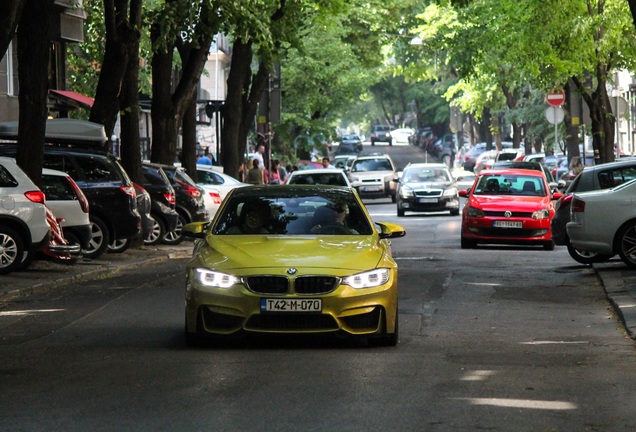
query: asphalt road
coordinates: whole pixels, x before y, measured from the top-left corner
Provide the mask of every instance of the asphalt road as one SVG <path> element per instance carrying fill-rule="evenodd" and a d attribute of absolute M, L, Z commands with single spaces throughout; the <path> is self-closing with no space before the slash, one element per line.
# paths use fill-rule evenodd
<path fill-rule="evenodd" d="M 393 250 L 400 267 L 400 343 L 393 348 L 370 348 L 363 342 L 325 338 L 282 338 L 258 337 L 217 344 L 201 349 L 188 349 L 183 342 L 183 258 L 136 269 L 112 278 L 87 282 L 8 304 L 1 312 L 15 314 L 8 325 L 0 313 L 0 431 L 172 431 L 176 430 L 253 431 L 354 431 L 397 430 L 420 431 L 630 431 L 636 429 L 632 407 L 636 388 L 634 345 L 618 324 L 592 269 L 574 264 L 564 248 L 548 251 L 537 248 L 488 247 L 462 251 L 459 246 L 459 218 L 444 214 L 395 216 L 395 206 L 388 199 L 367 202 L 373 219 L 402 223 L 408 236 L 393 241 Z M 394 146 L 390 151 L 398 163 L 418 156 L 417 149 Z"/>

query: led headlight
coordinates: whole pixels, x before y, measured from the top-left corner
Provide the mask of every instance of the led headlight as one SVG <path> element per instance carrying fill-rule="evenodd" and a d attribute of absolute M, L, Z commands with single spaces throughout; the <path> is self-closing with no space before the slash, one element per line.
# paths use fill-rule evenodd
<path fill-rule="evenodd" d="M 484 217 L 484 213 L 483 210 L 471 206 L 468 208 L 467 215 L 470 217 Z"/>
<path fill-rule="evenodd" d="M 545 209 L 537 210 L 532 213 L 532 218 L 536 220 L 540 220 L 551 217 L 550 216 L 550 210 L 551 209 L 547 208 Z"/>
<path fill-rule="evenodd" d="M 196 268 L 194 271 L 194 280 L 198 283 L 205 286 L 212 287 L 224 288 L 228 288 L 236 284 L 241 283 L 241 279 L 231 275 L 219 272 L 209 270 L 201 268 Z"/>
<path fill-rule="evenodd" d="M 404 198 L 407 198 L 415 196 L 413 190 L 409 187 L 403 186 L 405 187 L 400 188 L 400 196 Z"/>
<path fill-rule="evenodd" d="M 382 268 L 360 273 L 342 278 L 342 284 L 348 285 L 355 289 L 370 288 L 380 286 L 387 283 L 389 279 L 390 273 L 389 269 Z"/>
<path fill-rule="evenodd" d="M 448 188 L 443 191 L 443 196 L 457 196 L 458 194 L 458 189 L 455 187 L 450 187 L 452 188 Z"/>

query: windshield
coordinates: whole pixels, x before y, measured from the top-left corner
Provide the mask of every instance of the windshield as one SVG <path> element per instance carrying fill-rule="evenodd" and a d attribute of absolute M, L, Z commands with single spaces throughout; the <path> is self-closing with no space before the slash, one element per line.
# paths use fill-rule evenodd
<path fill-rule="evenodd" d="M 479 195 L 508 195 L 531 196 L 544 196 L 547 194 L 544 181 L 541 177 L 535 176 L 511 174 L 495 174 L 480 176 L 474 190 L 474 194 Z"/>
<path fill-rule="evenodd" d="M 427 167 L 425 168 L 410 168 L 406 170 L 403 174 L 402 178 L 404 182 L 448 182 L 452 181 L 452 177 L 449 171 L 445 169 L 441 168 L 431 168 Z"/>
<path fill-rule="evenodd" d="M 213 230 L 213 234 L 220 235 L 263 234 L 290 235 L 335 234 L 371 235 L 373 230 L 366 215 L 353 194 L 330 193 L 320 194 L 308 192 L 304 195 L 284 196 L 271 196 L 267 197 L 252 195 L 245 195 L 233 196 L 224 208 Z"/>
<path fill-rule="evenodd" d="M 385 158 L 379 158 L 377 159 L 370 159 L 356 160 L 352 168 L 352 172 L 378 171 L 393 171 L 390 161 Z"/>

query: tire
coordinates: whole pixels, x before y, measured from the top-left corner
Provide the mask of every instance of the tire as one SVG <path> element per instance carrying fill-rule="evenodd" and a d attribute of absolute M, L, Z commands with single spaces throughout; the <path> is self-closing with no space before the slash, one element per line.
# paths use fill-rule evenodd
<path fill-rule="evenodd" d="M 618 251 L 622 261 L 630 268 L 636 268 L 636 222 L 632 221 L 622 227 L 618 232 L 616 240 L 618 243 Z"/>
<path fill-rule="evenodd" d="M 183 240 L 182 231 L 184 225 L 188 223 L 183 215 L 179 214 L 179 218 L 175 230 L 170 232 L 166 232 L 162 239 L 162 243 L 169 245 L 176 245 L 180 244 Z"/>
<path fill-rule="evenodd" d="M 543 245 L 543 249 L 549 251 L 553 251 L 555 248 L 555 243 L 551 240 L 546 242 Z"/>
<path fill-rule="evenodd" d="M 23 240 L 16 231 L 8 227 L 4 227 L 0 226 L 0 274 L 6 274 L 18 269 L 22 263 L 25 256 L 25 244 Z"/>
<path fill-rule="evenodd" d="M 153 226 L 150 234 L 148 238 L 144 240 L 144 245 L 155 245 L 161 242 L 166 233 L 165 229 L 165 225 L 162 220 L 158 218 L 154 218 Z"/>
<path fill-rule="evenodd" d="M 459 209 L 452 209 L 454 210 L 450 210 L 450 215 L 453 216 L 458 216 L 460 213 Z"/>
<path fill-rule="evenodd" d="M 580 250 L 574 248 L 568 240 L 567 244 L 567 248 L 568 252 L 573 259 L 579 263 L 586 265 L 590 265 L 594 263 L 607 261 L 612 257 L 608 255 L 599 254 L 595 252 L 586 251 Z"/>
<path fill-rule="evenodd" d="M 374 346 L 384 346 L 382 347 L 396 346 L 398 342 L 399 338 L 399 321 L 398 312 L 396 309 L 395 324 L 395 329 L 393 333 L 386 333 L 386 324 L 381 336 L 369 339 L 369 345 Z"/>
<path fill-rule="evenodd" d="M 466 238 L 462 236 L 461 239 L 461 249 L 472 249 L 476 247 L 476 243 L 474 241 L 466 239 Z"/>
<path fill-rule="evenodd" d="M 122 253 L 126 251 L 130 247 L 132 243 L 132 239 L 117 239 L 113 241 L 108 245 L 108 252 L 111 253 Z"/>
<path fill-rule="evenodd" d="M 96 259 L 106 252 L 108 248 L 110 236 L 110 233 L 105 223 L 97 216 L 90 216 L 91 228 L 92 236 L 87 249 L 84 253 L 84 257 L 91 259 Z"/>
<path fill-rule="evenodd" d="M 403 217 L 405 216 L 405 212 L 402 208 L 401 210 L 398 206 L 397 211 L 397 216 L 399 217 Z"/>

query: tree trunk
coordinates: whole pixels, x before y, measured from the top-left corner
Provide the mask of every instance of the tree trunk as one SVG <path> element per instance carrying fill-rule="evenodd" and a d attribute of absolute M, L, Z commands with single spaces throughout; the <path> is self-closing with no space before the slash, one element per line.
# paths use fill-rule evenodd
<path fill-rule="evenodd" d="M 179 159 L 189 175 L 195 182 L 198 181 L 196 169 L 196 159 L 197 135 L 196 131 L 197 121 L 197 112 L 196 97 L 193 96 L 185 111 L 182 124 L 182 153 Z"/>
<path fill-rule="evenodd" d="M 615 159 L 614 148 L 614 134 L 615 118 L 611 110 L 611 103 L 606 89 L 607 75 L 603 67 L 598 66 L 596 74 L 597 78 L 597 85 L 595 90 L 590 92 L 579 79 L 571 78 L 581 92 L 583 98 L 588 106 L 591 120 L 594 155 L 596 164 L 610 162 Z"/>
<path fill-rule="evenodd" d="M 23 10 L 27 0 L 3 0 L 0 4 L 0 59 L 3 58 L 14 35 L 17 27 L 22 15 Z"/>
<path fill-rule="evenodd" d="M 151 160 L 158 163 L 173 164 L 177 159 L 177 140 L 178 130 L 186 110 L 195 94 L 199 80 L 204 68 L 212 38 L 204 35 L 199 42 L 198 47 L 189 49 L 189 54 L 186 59 L 182 59 L 182 66 L 181 75 L 173 95 L 172 90 L 172 58 L 174 47 L 165 51 L 158 51 L 153 54 L 152 63 L 153 96 L 152 105 L 152 141 Z M 158 29 L 153 29 L 152 39 L 155 43 L 158 36 Z"/>
<path fill-rule="evenodd" d="M 53 19 L 57 18 L 57 14 L 53 8 L 54 0 L 28 0 L 26 7 L 29 13 L 23 14 L 18 27 L 18 46 L 19 80 L 20 89 L 19 96 L 19 121 L 18 142 L 16 159 L 18 164 L 38 186 L 42 186 L 43 151 L 47 114 L 48 76 L 48 64 L 49 60 L 52 25 Z"/>
<path fill-rule="evenodd" d="M 134 30 L 141 28 L 142 0 L 132 0 L 130 7 L 130 25 L 126 40 L 126 49 L 128 56 L 120 101 L 121 109 L 121 156 L 122 164 L 133 181 L 139 184 L 143 184 L 143 173 L 141 165 L 141 146 L 139 132 L 140 109 L 138 97 L 139 93 L 138 79 L 139 75 L 139 47 L 140 33 Z"/>
<path fill-rule="evenodd" d="M 129 28 L 127 13 L 128 0 L 104 0 L 104 17 L 106 33 L 105 51 L 95 95 L 95 100 L 91 110 L 89 120 L 96 123 L 103 124 L 108 138 L 112 136 L 120 106 L 120 100 L 124 77 L 127 67 L 129 56 L 127 41 L 130 37 L 127 33 L 134 30 Z"/>
<path fill-rule="evenodd" d="M 265 63 L 261 62 L 256 74 L 252 75 L 251 67 L 253 55 L 252 44 L 239 39 L 234 42 L 233 47 L 232 67 L 228 79 L 228 92 L 225 103 L 222 109 L 223 120 L 222 147 L 221 155 L 224 172 L 233 177 L 238 178 L 239 165 L 243 160 L 246 149 L 248 133 L 253 129 L 255 116 L 260 98 L 269 78 L 269 68 Z M 272 145 L 269 141 L 266 145 Z"/>

